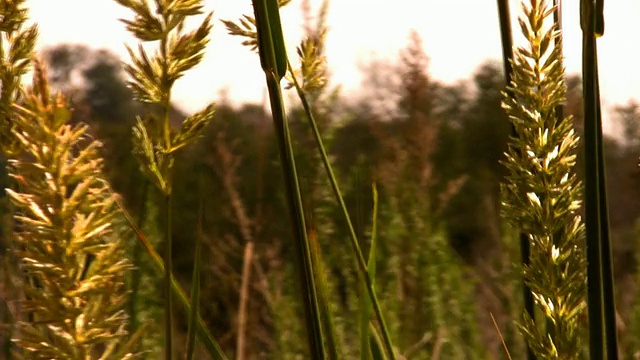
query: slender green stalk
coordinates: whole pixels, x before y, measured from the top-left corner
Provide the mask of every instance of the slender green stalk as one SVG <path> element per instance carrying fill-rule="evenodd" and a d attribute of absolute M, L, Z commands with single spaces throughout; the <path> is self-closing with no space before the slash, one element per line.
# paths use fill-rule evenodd
<path fill-rule="evenodd" d="M 606 332 L 605 336 L 608 352 L 608 359 L 617 359 L 619 350 L 618 346 L 617 323 L 616 319 L 615 290 L 612 255 L 612 249 L 610 233 L 609 210 L 606 192 L 606 172 L 603 142 L 601 141 L 599 145 L 598 152 L 599 163 L 601 167 L 599 175 L 599 204 L 601 205 L 600 214 L 601 233 L 602 245 L 601 249 L 602 263 L 603 294 L 605 326 Z M 598 138 L 603 139 L 601 116 L 601 110 L 598 106 L 598 117 L 600 125 L 598 127 Z M 598 103 L 600 103 L 598 90 Z"/>
<path fill-rule="evenodd" d="M 509 0 L 498 0 L 498 7 L 502 46 L 503 62 L 505 77 L 507 88 L 505 91 L 509 97 L 513 98 L 515 93 L 508 87 L 511 83 L 513 75 L 513 39 L 511 25 L 511 19 L 509 7 Z M 530 252 L 531 254 L 530 244 L 526 233 L 520 231 L 519 240 L 521 260 L 523 267 L 529 266 L 530 262 Z M 522 288 L 522 292 L 524 303 L 524 308 L 531 318 L 535 320 L 534 313 L 534 300 L 533 295 L 527 283 L 523 280 Z M 526 344 L 527 360 L 534 360 L 535 356 L 530 346 Z M 512 123 L 511 130 L 511 135 L 515 137 L 517 133 L 514 125 Z"/>
<path fill-rule="evenodd" d="M 311 251 L 314 273 L 316 281 L 320 312 L 322 329 L 326 343 L 326 347 L 327 359 L 332 360 L 336 360 L 340 359 L 340 353 L 338 345 L 336 331 L 330 306 L 329 293 L 329 288 L 325 273 L 324 263 L 323 262 L 321 249 L 317 240 L 315 229 L 312 229 L 309 235 L 311 246 Z"/>
<path fill-rule="evenodd" d="M 165 212 L 166 212 L 165 227 L 164 260 L 165 264 L 164 285 L 164 292 L 165 300 L 164 304 L 165 310 L 165 359 L 169 360 L 173 359 L 173 312 L 171 284 L 171 274 L 173 273 L 172 238 L 172 186 L 173 174 L 172 167 L 168 166 L 162 175 L 167 185 L 163 192 Z M 165 34 L 161 41 L 160 51 L 161 49 L 162 67 L 161 84 L 165 84 L 164 89 L 168 89 L 162 98 L 163 115 L 162 126 L 165 149 L 171 149 L 171 138 L 169 120 L 169 113 L 171 109 L 171 88 L 168 82 L 167 39 L 169 34 Z M 165 23 L 169 20 L 165 17 Z"/>
<path fill-rule="evenodd" d="M 590 352 L 591 358 L 602 358 L 605 352 L 608 359 L 617 359 L 618 355 L 615 300 L 609 229 L 608 204 L 606 192 L 606 182 L 599 86 L 596 37 L 604 35 L 603 0 L 590 1 L 582 0 L 581 5 L 581 23 L 583 34 L 583 88 L 585 123 L 585 168 L 586 178 L 585 182 L 586 200 L 585 209 L 587 225 L 587 247 L 589 283 L 588 282 L 589 306 Z"/>
<path fill-rule="evenodd" d="M 164 260 L 165 266 L 164 283 L 164 293 L 165 299 L 164 303 L 165 325 L 165 359 L 169 360 L 173 359 L 173 313 L 171 283 L 171 275 L 173 271 L 172 242 L 172 185 L 173 175 L 172 166 L 166 166 L 161 171 L 162 176 L 166 185 L 162 189 L 166 215 L 165 224 Z M 172 149 L 169 117 L 169 113 L 171 109 L 171 88 L 172 84 L 169 79 L 168 41 L 169 35 L 168 31 L 163 31 L 160 41 L 160 67 L 159 86 L 163 91 L 160 103 L 162 107 L 162 116 L 161 125 L 162 135 L 161 139 L 154 139 L 164 143 L 163 149 Z M 169 13 L 158 7 L 164 24 L 168 24 L 170 20 Z"/>
<path fill-rule="evenodd" d="M 196 236 L 196 241 L 194 255 L 194 264 L 190 294 L 191 298 L 191 307 L 192 311 L 189 317 L 189 321 L 187 337 L 186 360 L 192 360 L 195 350 L 197 320 L 199 316 L 200 292 L 201 287 L 200 282 L 200 276 L 202 260 L 201 250 L 202 244 L 201 232 Z M 199 231 L 202 232 L 203 203 L 201 198 L 199 206 Z"/>
<path fill-rule="evenodd" d="M 135 224 L 132 218 L 119 200 L 115 200 L 119 209 L 123 214 L 129 225 L 157 268 L 159 273 L 165 273 L 165 267 L 162 258 L 157 252 L 149 241 Z M 221 348 L 214 338 L 201 316 L 197 316 L 196 330 L 198 337 L 210 356 L 215 360 L 227 360 L 226 355 L 222 352 Z M 171 278 L 172 291 L 177 297 L 178 301 L 183 308 L 188 317 L 192 317 L 192 309 L 188 298 L 172 273 Z"/>
<path fill-rule="evenodd" d="M 247 305 L 249 298 L 249 289 L 251 268 L 253 253 L 253 242 L 250 241 L 246 243 L 243 259 L 243 264 L 241 277 L 240 296 L 238 311 L 238 315 L 236 355 L 236 360 L 246 360 L 245 350 L 246 348 L 245 342 L 247 329 L 246 330 L 247 316 Z"/>
<path fill-rule="evenodd" d="M 369 329 L 371 323 L 370 319 L 371 307 L 371 302 L 365 288 L 363 286 L 362 290 L 360 306 L 360 352 L 362 360 L 372 360 L 372 351 L 370 342 L 371 336 Z M 375 280 L 376 266 L 377 229 L 378 205 L 378 194 L 376 184 L 372 183 L 373 205 L 371 239 L 371 244 L 368 257 L 367 266 L 367 271 L 370 278 Z"/>
<path fill-rule="evenodd" d="M 603 293 L 605 327 L 606 331 L 605 336 L 605 340 L 607 345 L 608 359 L 617 359 L 619 355 L 617 329 L 615 298 L 615 292 L 610 231 L 609 212 L 609 207 L 607 197 L 606 174 L 606 167 L 604 151 L 603 130 L 600 101 L 599 80 L 597 61 L 597 48 L 595 55 L 596 67 L 596 76 L 595 80 L 596 90 L 597 120 L 598 156 L 599 172 L 598 176 L 599 186 L 599 194 L 601 237 L 601 245 Z M 601 13 L 602 9 L 600 8 L 600 16 L 596 16 L 596 34 L 602 37 L 604 30 L 604 20 Z"/>
<path fill-rule="evenodd" d="M 384 351 L 384 346 L 377 330 L 371 323 L 370 326 L 370 340 L 371 356 L 372 360 L 387 360 Z"/>
<path fill-rule="evenodd" d="M 211 12 L 196 30 L 186 34 L 182 33 L 186 17 L 202 13 L 202 0 L 155 0 L 155 12 L 150 9 L 148 3 L 131 0 L 114 0 L 120 4 L 132 10 L 136 15 L 134 20 L 122 20 L 130 32 L 142 42 L 159 42 L 159 51 L 150 59 L 143 47 L 139 44 L 139 56 L 127 46 L 133 65 L 125 65 L 125 69 L 132 79 L 129 83 L 136 99 L 142 102 L 159 105 L 162 112 L 160 120 L 149 114 L 147 122 L 139 118 L 133 130 L 134 138 L 134 153 L 138 156 L 143 169 L 162 193 L 166 215 L 164 252 L 165 274 L 164 284 L 165 302 L 165 359 L 171 360 L 173 356 L 173 316 L 171 275 L 173 266 L 172 255 L 172 183 L 175 152 L 194 141 L 213 116 L 214 112 L 213 107 L 209 106 L 202 111 L 186 118 L 182 123 L 181 128 L 176 134 L 172 133 L 169 115 L 172 109 L 171 98 L 173 84 L 188 70 L 192 68 L 201 61 L 211 27 L 210 23 L 212 15 Z"/>
<path fill-rule="evenodd" d="M 173 308 L 172 303 L 171 276 L 173 267 L 172 256 L 172 240 L 171 225 L 172 219 L 171 202 L 172 198 L 171 194 L 164 195 L 166 213 L 167 215 L 165 227 L 165 237 L 164 252 L 165 272 L 164 276 L 165 312 L 165 359 L 170 360 L 173 358 Z"/>
<path fill-rule="evenodd" d="M 338 201 L 349 230 L 351 245 L 356 257 L 360 276 L 364 279 L 365 285 L 373 306 L 374 312 L 380 326 L 382 333 L 382 339 L 389 359 L 395 359 L 395 355 L 387 326 L 378 300 L 373 287 L 373 281 L 367 271 L 367 266 L 349 214 L 334 173 L 332 168 L 316 122 L 305 94 L 294 75 L 293 82 L 303 106 L 306 116 L 309 121 L 313 131 L 316 144 L 321 154 L 322 160 L 328 176 L 337 201 Z"/>
<path fill-rule="evenodd" d="M 599 110 L 598 97 L 595 20 L 595 10 L 592 0 L 581 0 L 581 23 L 583 35 L 583 92 L 585 121 L 584 130 L 585 152 L 585 211 L 587 226 L 586 234 L 588 266 L 588 302 L 590 345 L 590 356 L 594 359 L 602 359 L 607 348 L 603 337 L 607 331 L 603 320 L 604 310 L 602 260 L 602 222 L 600 203 L 600 182 L 599 145 L 598 114 Z"/>
<path fill-rule="evenodd" d="M 279 14 L 278 4 L 276 0 L 252 0 L 256 22 L 259 54 L 267 85 L 275 130 L 279 149 L 284 180 L 286 196 L 293 228 L 294 244 L 303 300 L 311 359 L 324 360 L 325 353 L 319 305 L 309 244 L 306 229 L 300 189 L 293 152 L 292 144 L 284 107 L 280 82 L 286 71 L 287 66 L 285 49 Z"/>
<path fill-rule="evenodd" d="M 130 294 L 128 303 L 129 309 L 129 323 L 130 333 L 135 333 L 140 325 L 138 322 L 137 309 L 141 281 L 141 270 L 138 268 L 132 271 L 130 290 Z M 142 195 L 139 206 L 138 227 L 141 229 L 147 215 L 147 207 L 148 183 L 145 179 L 142 188 Z M 132 245 L 132 264 L 135 266 L 139 266 L 141 250 L 140 246 L 137 242 Z"/>
<path fill-rule="evenodd" d="M 311 355 L 313 359 L 324 359 L 325 353 L 323 338 L 321 327 L 320 313 L 309 245 L 306 233 L 304 215 L 299 186 L 288 126 L 286 120 L 279 81 L 272 72 L 266 72 L 266 77 L 271 103 L 272 112 L 280 151 L 286 192 L 295 239 L 294 244 L 300 266 L 299 272 L 305 305 L 305 311 Z"/>

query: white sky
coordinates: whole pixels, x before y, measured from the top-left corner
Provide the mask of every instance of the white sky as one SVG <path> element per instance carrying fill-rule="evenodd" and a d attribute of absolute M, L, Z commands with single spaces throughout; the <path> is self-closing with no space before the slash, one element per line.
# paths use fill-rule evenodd
<path fill-rule="evenodd" d="M 416 29 L 422 37 L 425 50 L 431 59 L 429 72 L 437 79 L 447 82 L 468 78 L 484 59 L 501 59 L 501 48 L 495 0 L 333 0 L 330 5 L 328 21 L 327 55 L 332 74 L 332 85 L 342 84 L 344 96 L 357 89 L 361 80 L 357 65 L 371 57 L 397 59 L 398 51 L 405 46 L 411 29 Z M 231 102 L 262 101 L 264 82 L 257 56 L 239 43 L 242 39 L 228 35 L 220 19 L 235 20 L 243 14 L 252 14 L 250 0 L 205 0 L 206 10 L 215 10 L 212 38 L 204 62 L 176 84 L 175 101 L 188 111 L 194 111 L 219 98 L 221 89 L 226 89 Z M 109 48 L 126 60 L 124 41 L 134 45 L 134 39 L 128 35 L 118 18 L 131 18 L 130 12 L 111 0 L 27 0 L 32 19 L 39 23 L 41 31 L 39 47 L 62 43 L 85 43 L 96 48 Z M 640 37 L 640 0 L 617 0 L 605 2 L 606 33 L 598 42 L 602 93 L 604 107 L 625 103 L 631 98 L 640 98 L 640 51 L 637 42 Z M 578 17 L 579 0 L 564 0 L 563 19 L 566 66 L 569 73 L 580 73 L 581 34 Z M 292 58 L 299 39 L 302 20 L 299 9 L 300 0 L 295 0 L 282 11 L 283 26 Z M 518 0 L 511 0 L 514 33 L 519 32 L 515 20 L 520 8 Z M 318 6 L 322 0 L 312 0 L 313 6 Z"/>

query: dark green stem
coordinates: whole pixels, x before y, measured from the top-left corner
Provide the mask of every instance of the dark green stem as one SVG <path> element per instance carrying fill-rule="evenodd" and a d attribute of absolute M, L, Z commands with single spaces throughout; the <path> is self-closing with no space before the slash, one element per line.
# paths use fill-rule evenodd
<path fill-rule="evenodd" d="M 597 45 L 595 45 L 596 79 L 595 77 L 596 95 L 597 117 L 598 155 L 599 172 L 598 174 L 600 214 L 601 238 L 601 258 L 603 289 L 603 300 L 605 324 L 605 339 L 607 347 L 607 359 L 612 360 L 618 359 L 618 346 L 616 316 L 614 274 L 612 260 L 612 251 L 610 235 L 609 210 L 607 198 L 605 157 L 604 153 L 603 132 L 600 101 L 599 82 L 597 63 Z"/>
<path fill-rule="evenodd" d="M 169 152 L 172 146 L 169 115 L 171 107 L 171 85 L 169 81 L 169 71 L 168 44 L 169 32 L 165 31 L 164 35 L 161 40 L 160 49 L 160 54 L 162 70 L 161 74 L 160 85 L 163 90 L 162 105 L 163 111 L 162 126 L 162 133 L 164 144 L 163 148 L 167 155 L 166 163 L 161 170 L 165 188 L 161 189 L 164 196 L 166 216 L 165 233 L 165 250 L 164 254 L 165 270 L 164 292 L 166 297 L 165 304 L 165 359 L 169 360 L 173 359 L 173 313 L 171 283 L 171 275 L 173 271 L 172 252 L 172 179 L 171 159 L 174 155 Z M 170 18 L 168 12 L 162 11 L 163 20 L 165 24 L 169 24 Z"/>
<path fill-rule="evenodd" d="M 196 240 L 194 254 L 194 266 L 192 276 L 191 293 L 190 291 L 191 301 L 191 307 L 192 313 L 189 317 L 189 321 L 187 337 L 186 356 L 186 360 L 192 360 L 195 349 L 196 332 L 195 331 L 199 314 L 200 288 L 200 277 L 202 257 L 201 252 L 202 244 L 203 212 L 204 214 L 202 197 L 200 197 L 199 206 L 199 214 L 198 233 L 196 236 Z"/>
<path fill-rule="evenodd" d="M 149 241 L 135 224 L 129 214 L 119 201 L 116 201 L 118 207 L 125 217 L 129 225 L 157 268 L 158 272 L 166 275 L 166 268 L 161 256 L 157 252 Z M 215 360 L 227 360 L 227 358 L 213 337 L 202 317 L 198 315 L 196 330 L 201 343 L 211 357 Z M 170 279 L 172 293 L 176 295 L 179 302 L 188 317 L 192 315 L 192 311 L 189 300 L 185 293 L 176 280 L 172 273 Z"/>
<path fill-rule="evenodd" d="M 383 341 L 389 357 L 389 359 L 395 360 L 392 344 L 387 326 L 378 300 L 373 287 L 373 282 L 367 271 L 367 266 L 363 255 L 349 214 L 335 176 L 332 169 L 314 117 L 305 95 L 296 79 L 294 74 L 292 74 L 293 81 L 302 104 L 313 131 L 316 143 L 318 147 L 334 193 L 343 213 L 350 235 L 351 244 L 356 257 L 359 273 L 364 280 L 366 288 L 373 305 L 375 315 L 381 328 L 382 332 Z M 290 63 L 288 66 L 291 69 Z"/>
<path fill-rule="evenodd" d="M 172 226 L 171 228 L 172 210 L 171 208 L 172 198 L 171 194 L 164 195 L 166 214 L 166 226 L 164 256 L 165 270 L 164 292 L 166 297 L 165 304 L 165 357 L 167 360 L 171 360 L 173 355 L 172 336 L 173 329 L 172 312 L 172 301 L 171 278 L 173 265 L 172 260 Z"/>
<path fill-rule="evenodd" d="M 140 265 L 141 257 L 140 257 L 142 248 L 138 242 L 133 243 L 132 256 L 132 262 L 135 268 L 132 272 L 131 291 L 129 302 L 129 334 L 135 334 L 139 327 L 138 321 L 139 299 L 139 293 L 141 276 L 143 270 Z M 143 180 L 142 193 L 138 217 L 138 227 L 142 228 L 147 216 L 147 200 L 149 188 L 147 180 Z"/>
<path fill-rule="evenodd" d="M 589 327 L 590 359 L 604 359 L 604 350 L 603 336 L 605 332 L 603 320 L 603 294 L 601 254 L 601 223 L 599 187 L 600 178 L 599 171 L 598 141 L 597 100 L 596 68 L 595 53 L 594 12 L 592 0 L 581 0 L 581 20 L 583 35 L 583 89 L 584 117 L 585 169 L 585 209 L 586 223 L 587 269 L 588 282 L 587 284 Z"/>
<path fill-rule="evenodd" d="M 279 148 L 285 185 L 285 190 L 293 229 L 296 258 L 299 267 L 298 272 L 301 284 L 301 289 L 303 297 L 308 339 L 310 347 L 311 358 L 315 360 L 325 360 L 325 354 L 318 299 L 315 283 L 310 250 L 306 230 L 302 201 L 290 136 L 279 81 L 273 71 L 265 70 L 266 78 L 276 135 Z"/>

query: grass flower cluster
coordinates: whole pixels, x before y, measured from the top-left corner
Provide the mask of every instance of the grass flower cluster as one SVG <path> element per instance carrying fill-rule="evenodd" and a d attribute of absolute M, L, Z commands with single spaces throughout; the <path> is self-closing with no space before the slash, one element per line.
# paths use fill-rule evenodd
<path fill-rule="evenodd" d="M 517 48 L 514 55 L 512 81 L 509 89 L 515 96 L 504 95 L 504 106 L 515 128 L 515 135 L 512 139 L 505 164 L 509 171 L 508 182 L 501 187 L 505 198 L 503 212 L 512 225 L 527 235 L 531 248 L 530 263 L 524 267 L 524 279 L 533 294 L 537 307 L 543 315 L 543 325 L 539 326 L 529 314 L 523 315 L 522 331 L 529 346 L 539 358 L 579 359 L 582 350 L 579 318 L 585 308 L 586 274 L 586 263 L 583 249 L 584 229 L 581 218 L 577 213 L 580 208 L 580 184 L 573 170 L 575 165 L 577 140 L 570 117 L 561 118 L 557 110 L 564 100 L 566 91 L 561 42 L 556 40 L 561 36 L 555 23 L 548 21 L 554 9 L 547 6 L 546 1 L 534 1 L 523 5 L 524 16 L 519 19 L 520 27 L 528 42 L 527 46 Z"/>
<path fill-rule="evenodd" d="M 51 97 L 43 68 L 37 62 L 32 89 L 24 93 L 21 104 L 14 106 L 15 112 L 13 133 L 19 144 L 20 154 L 9 160 L 9 174 L 16 184 L 16 190 L 6 189 L 15 209 L 15 234 L 17 245 L 17 256 L 21 258 L 21 268 L 27 275 L 24 287 L 26 298 L 22 309 L 28 318 L 18 323 L 18 329 L 14 340 L 28 358 L 37 359 L 61 358 L 76 359 L 121 357 L 128 358 L 133 354 L 118 352 L 127 334 L 125 275 L 130 266 L 124 253 L 123 235 L 117 231 L 118 214 L 113 193 L 105 182 L 102 172 L 102 161 L 99 155 L 100 142 L 89 140 L 86 135 L 87 125 L 68 125 L 71 114 L 62 96 Z"/>
<path fill-rule="evenodd" d="M 0 2 L 0 34 L 0 59 L 4 65 L 0 67 L 0 80 L 2 84 L 0 91 L 0 145 L 5 153 L 14 154 L 19 151 L 17 140 L 11 133 L 14 126 L 13 104 L 19 99 L 21 77 L 26 74 L 29 69 L 38 34 L 38 29 L 36 25 L 24 28 L 28 17 L 24 0 L 13 0 Z"/>
<path fill-rule="evenodd" d="M 187 71 L 201 62 L 211 29 L 211 20 L 213 13 L 208 14 L 195 31 L 184 33 L 185 19 L 202 14 L 203 1 L 185 0 L 172 1 L 166 0 L 158 0 L 154 1 L 155 9 L 151 9 L 146 1 L 126 0 L 115 0 L 121 5 L 131 10 L 135 15 L 134 20 L 121 20 L 126 24 L 126 28 L 141 42 L 151 42 L 159 45 L 154 56 L 149 56 L 143 46 L 139 45 L 137 54 L 127 46 L 132 62 L 124 67 L 131 78 L 129 85 L 133 92 L 134 98 L 140 102 L 159 106 L 162 110 L 160 116 L 148 112 L 145 118 L 139 117 L 133 131 L 134 152 L 140 162 L 142 169 L 165 197 L 163 206 L 166 213 L 164 250 L 165 336 L 165 356 L 170 359 L 173 355 L 173 308 L 171 279 L 173 270 L 172 255 L 172 189 L 173 169 L 176 152 L 194 141 L 215 114 L 215 107 L 211 105 L 182 121 L 179 131 L 174 131 L 170 123 L 171 101 L 171 91 L 174 84 Z M 192 297 L 192 309 L 197 309 L 198 301 L 197 297 Z M 191 333 L 195 334 L 195 322 L 190 321 Z M 200 285 L 194 284 L 192 289 L 197 290 Z M 196 319 L 198 313 L 194 311 L 192 319 Z M 193 334 L 190 339 L 191 348 L 193 346 Z M 200 271 L 198 267 L 194 274 Z"/>

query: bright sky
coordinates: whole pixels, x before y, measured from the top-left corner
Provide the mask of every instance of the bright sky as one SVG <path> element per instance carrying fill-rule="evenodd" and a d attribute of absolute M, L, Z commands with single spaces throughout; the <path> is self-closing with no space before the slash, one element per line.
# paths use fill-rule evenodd
<path fill-rule="evenodd" d="M 330 5 L 328 21 L 327 55 L 332 74 L 332 85 L 342 84 L 345 95 L 357 89 L 361 80 L 358 65 L 371 57 L 397 59 L 398 51 L 405 46 L 411 29 L 416 29 L 422 37 L 425 50 L 431 59 L 429 72 L 437 79 L 447 82 L 468 78 L 484 59 L 500 59 L 501 51 L 496 0 L 334 0 Z M 250 0 L 229 0 L 225 1 L 205 0 L 206 10 L 215 10 L 215 21 L 212 39 L 203 63 L 177 83 L 175 93 L 175 101 L 188 111 L 194 111 L 219 98 L 220 90 L 225 88 L 229 97 L 234 103 L 246 101 L 261 101 L 264 91 L 264 79 L 260 69 L 258 57 L 241 44 L 241 39 L 228 35 L 220 19 L 235 20 L 243 14 L 252 14 Z M 117 18 L 131 18 L 130 12 L 111 0 L 27 0 L 32 19 L 41 25 L 40 47 L 61 43 L 85 43 L 97 48 L 108 48 L 126 59 L 126 53 L 123 43 L 135 44 Z M 605 2 L 606 33 L 598 42 L 602 93 L 604 107 L 625 103 L 631 98 L 640 98 L 640 50 L 636 44 L 640 34 L 640 0 L 617 0 Z M 566 66 L 569 73 L 580 73 L 581 34 L 578 18 L 578 1 L 564 0 L 563 19 Z M 282 20 L 291 56 L 300 39 L 302 18 L 299 9 L 300 0 L 295 0 L 282 11 Z M 515 20 L 520 8 L 518 0 L 511 0 L 514 34 L 519 30 Z M 311 0 L 312 5 L 318 6 L 322 0 Z"/>

